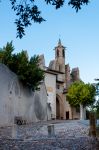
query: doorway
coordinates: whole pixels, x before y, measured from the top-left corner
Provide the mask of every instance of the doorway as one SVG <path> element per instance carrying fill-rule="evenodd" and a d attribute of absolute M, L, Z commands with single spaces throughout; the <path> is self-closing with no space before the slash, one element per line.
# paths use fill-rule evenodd
<path fill-rule="evenodd" d="M 66 120 L 69 120 L 69 111 L 66 111 Z"/>

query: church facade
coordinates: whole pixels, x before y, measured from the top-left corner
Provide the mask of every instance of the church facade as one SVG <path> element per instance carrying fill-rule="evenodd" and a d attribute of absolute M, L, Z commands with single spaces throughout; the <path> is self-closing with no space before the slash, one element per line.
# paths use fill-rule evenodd
<path fill-rule="evenodd" d="M 44 57 L 43 55 L 41 56 L 42 62 L 41 64 L 44 64 L 41 66 L 45 71 L 45 86 L 46 86 L 48 101 L 47 99 L 48 111 L 48 120 L 53 119 L 78 119 L 80 118 L 80 114 L 78 109 L 71 107 L 70 104 L 66 100 L 66 96 L 67 90 L 70 85 L 71 84 L 75 81 L 80 80 L 79 72 L 79 68 L 73 68 L 71 72 L 70 69 L 69 64 L 65 64 L 65 58 L 66 60 L 65 53 L 65 48 L 62 44 L 60 38 L 58 42 L 58 43 L 54 50 L 55 50 L 55 59 L 51 61 L 50 62 L 48 67 L 44 67 L 45 65 L 44 61 Z"/>

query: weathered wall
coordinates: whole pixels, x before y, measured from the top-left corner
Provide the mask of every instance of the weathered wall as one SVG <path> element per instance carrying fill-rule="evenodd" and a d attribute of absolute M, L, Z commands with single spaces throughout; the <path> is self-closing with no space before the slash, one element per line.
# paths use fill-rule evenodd
<path fill-rule="evenodd" d="M 48 102 L 47 100 L 48 103 L 51 107 L 51 118 L 55 119 L 56 117 L 56 75 L 48 73 L 45 73 L 45 83 L 48 95 Z"/>
<path fill-rule="evenodd" d="M 76 108 L 74 107 L 72 108 L 73 114 L 72 118 L 73 117 L 72 119 L 80 119 L 80 113 L 76 111 Z"/>
<path fill-rule="evenodd" d="M 15 116 L 20 116 L 24 118 L 28 122 L 35 122 L 41 120 L 47 120 L 47 96 L 46 89 L 44 83 L 42 83 L 40 87 L 40 91 L 37 91 L 34 93 L 30 90 L 22 85 L 19 81 L 16 75 L 8 69 L 5 65 L 1 64 L 0 65 L 0 126 L 5 125 L 10 125 L 14 123 L 14 120 Z"/>

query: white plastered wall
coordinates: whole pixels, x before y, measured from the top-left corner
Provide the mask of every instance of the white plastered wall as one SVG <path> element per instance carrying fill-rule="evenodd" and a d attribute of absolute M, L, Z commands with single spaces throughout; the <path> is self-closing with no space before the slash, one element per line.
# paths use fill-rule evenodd
<path fill-rule="evenodd" d="M 48 97 L 48 101 L 46 102 L 50 103 L 51 107 L 51 115 L 52 119 L 55 119 L 56 117 L 56 75 L 48 73 L 45 73 L 45 83 L 47 91 Z"/>

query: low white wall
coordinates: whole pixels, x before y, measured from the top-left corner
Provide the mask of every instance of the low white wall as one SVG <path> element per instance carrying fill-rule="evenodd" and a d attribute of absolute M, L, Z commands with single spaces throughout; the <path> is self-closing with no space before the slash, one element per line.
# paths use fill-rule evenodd
<path fill-rule="evenodd" d="M 47 96 L 46 89 L 44 84 L 43 82 L 40 86 L 40 91 L 37 91 L 34 93 L 29 89 L 23 86 L 19 81 L 16 75 L 17 74 L 15 74 L 7 68 L 8 67 L 3 64 L 0 64 L 0 126 L 8 125 L 12 125 L 14 122 L 15 115 L 16 116 L 20 116 L 27 120 L 27 122 L 36 122 L 40 120 L 47 120 Z"/>

